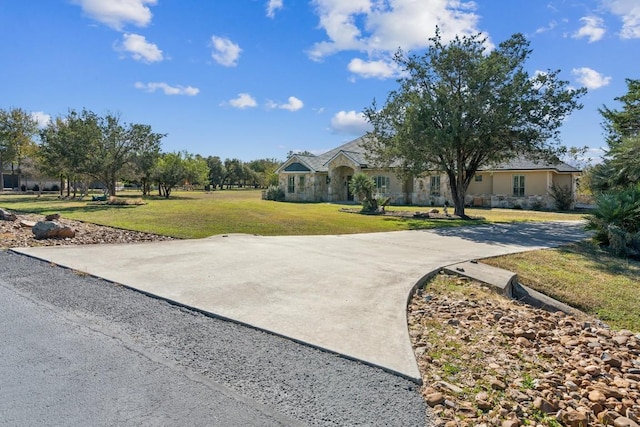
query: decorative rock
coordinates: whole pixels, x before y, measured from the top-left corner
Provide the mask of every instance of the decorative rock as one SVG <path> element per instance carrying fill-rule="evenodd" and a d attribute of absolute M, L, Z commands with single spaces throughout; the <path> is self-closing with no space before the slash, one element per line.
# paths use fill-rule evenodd
<path fill-rule="evenodd" d="M 604 411 L 597 415 L 598 421 L 602 424 L 607 425 L 611 425 L 614 423 L 615 419 L 619 418 L 619 414 L 616 413 L 612 411 Z"/>
<path fill-rule="evenodd" d="M 569 410 L 571 411 L 563 412 L 560 418 L 564 425 L 572 427 L 587 427 L 588 418 L 585 413 L 573 410 Z"/>
<path fill-rule="evenodd" d="M 598 366 L 594 365 L 589 365 L 588 367 L 587 365 L 584 369 L 588 374 L 593 376 L 597 376 L 601 374 L 601 370 Z"/>
<path fill-rule="evenodd" d="M 492 405 L 489 401 L 489 397 L 488 393 L 484 392 L 480 392 L 482 393 L 478 393 L 475 397 L 475 402 L 477 407 L 481 410 L 485 411 L 493 408 L 493 403 Z"/>
<path fill-rule="evenodd" d="M 638 410 L 628 409 L 626 411 L 626 417 L 637 423 L 640 423 L 640 408 L 636 409 Z"/>
<path fill-rule="evenodd" d="M 505 383 L 501 381 L 496 378 L 492 377 L 489 381 L 491 388 L 495 390 L 505 390 L 507 386 L 506 385 Z"/>
<path fill-rule="evenodd" d="M 558 411 L 558 407 L 547 400 L 546 400 L 541 397 L 537 397 L 533 402 L 533 406 L 537 409 L 545 413 L 550 414 L 554 413 Z"/>
<path fill-rule="evenodd" d="M 55 221 L 59 219 L 60 218 L 60 214 L 58 213 L 53 213 L 55 214 L 50 214 L 45 216 L 45 221 Z"/>
<path fill-rule="evenodd" d="M 572 381 L 566 381 L 565 383 L 565 387 L 567 387 L 567 389 L 571 391 L 575 391 L 579 389 L 576 383 Z"/>
<path fill-rule="evenodd" d="M 639 427 L 637 423 L 630 419 L 625 417 L 619 417 L 614 420 L 614 423 L 613 423 L 615 427 Z"/>
<path fill-rule="evenodd" d="M 629 337 L 625 335 L 621 335 L 621 334 L 613 337 L 612 340 L 617 343 L 615 344 L 621 345 L 625 345 L 629 339 Z"/>
<path fill-rule="evenodd" d="M 523 337 L 527 339 L 527 340 L 531 340 L 535 339 L 536 335 L 535 331 L 534 331 L 530 329 L 525 331 L 524 329 L 520 328 L 516 328 L 513 332 L 515 337 Z"/>
<path fill-rule="evenodd" d="M 503 427 L 519 427 L 520 425 L 520 423 L 518 419 L 507 419 L 509 420 L 504 420 L 501 425 Z"/>
<path fill-rule="evenodd" d="M 618 359 L 611 356 L 609 353 L 606 352 L 601 355 L 601 359 L 605 364 L 606 365 L 618 368 L 622 366 L 622 362 Z"/>
<path fill-rule="evenodd" d="M 75 231 L 68 227 L 62 226 L 58 223 L 53 221 L 41 221 L 36 223 L 32 229 L 35 239 L 39 240 L 43 239 L 58 238 L 66 239 L 75 237 Z"/>
<path fill-rule="evenodd" d="M 24 228 L 32 228 L 36 223 L 35 221 L 21 220 L 20 219 L 19 225 Z"/>
<path fill-rule="evenodd" d="M 592 390 L 588 395 L 588 399 L 592 402 L 601 403 L 601 404 L 605 402 L 606 398 L 606 396 L 599 390 Z"/>
<path fill-rule="evenodd" d="M 445 399 L 443 394 L 439 392 L 429 393 L 425 398 L 426 402 L 430 407 L 433 407 L 440 404 L 444 402 Z"/>
<path fill-rule="evenodd" d="M 454 393 L 459 394 L 464 392 L 465 391 L 461 388 L 452 384 L 442 381 L 440 381 L 439 383 L 438 381 L 438 385 L 447 389 Z"/>
<path fill-rule="evenodd" d="M 3 209 L 0 209 L 0 220 L 11 221 L 15 221 L 17 218 L 18 217 L 14 214 Z"/>

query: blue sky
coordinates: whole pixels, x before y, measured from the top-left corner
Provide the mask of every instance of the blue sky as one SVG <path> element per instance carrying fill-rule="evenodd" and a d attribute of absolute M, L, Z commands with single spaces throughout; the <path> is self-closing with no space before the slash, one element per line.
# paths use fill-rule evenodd
<path fill-rule="evenodd" d="M 562 141 L 567 146 L 590 146 L 594 158 L 604 145 L 598 110 L 604 104 L 617 109 L 614 98 L 626 93 L 625 78 L 640 78 L 640 0 L 623 0 L 257 0 L 1 0 L 0 5 L 0 108 L 20 107 L 32 113 L 43 123 L 72 109 L 87 108 L 99 114 L 119 113 L 125 122 L 150 124 L 155 132 L 166 133 L 163 151 L 185 150 L 205 156 L 236 157 L 246 161 L 261 158 L 285 159 L 288 151 L 324 152 L 361 135 L 368 129 L 361 112 L 376 98 L 380 104 L 396 85 L 397 72 L 390 58 L 398 47 L 415 52 L 424 49 L 438 24 L 446 41 L 458 35 L 484 33 L 495 45 L 517 32 L 525 34 L 534 49 L 526 68 L 531 72 L 561 69 L 561 77 L 575 87 L 588 87 L 588 94 L 582 98 L 584 109 L 571 115 L 562 128 Z"/>

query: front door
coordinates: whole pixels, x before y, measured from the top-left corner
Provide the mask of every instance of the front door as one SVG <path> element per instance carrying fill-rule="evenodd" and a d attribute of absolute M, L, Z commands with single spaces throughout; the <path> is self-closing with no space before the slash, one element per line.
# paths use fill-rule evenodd
<path fill-rule="evenodd" d="M 347 183 L 347 200 L 350 201 L 354 201 L 354 196 L 351 190 L 351 185 L 352 177 L 350 174 L 347 178 L 346 185 Z"/>

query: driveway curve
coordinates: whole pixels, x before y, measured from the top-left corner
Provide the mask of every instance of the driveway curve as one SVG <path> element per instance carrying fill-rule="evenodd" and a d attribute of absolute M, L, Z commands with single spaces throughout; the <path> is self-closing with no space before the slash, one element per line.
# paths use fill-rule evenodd
<path fill-rule="evenodd" d="M 376 366 L 419 382 L 420 376 L 409 339 L 406 318 L 407 299 L 414 286 L 430 273 L 444 266 L 473 259 L 558 246 L 586 238 L 582 222 L 548 222 L 488 225 L 430 230 L 344 235 L 271 237 L 247 235 L 220 235 L 205 239 L 172 241 L 146 244 L 42 247 L 18 249 L 13 251 L 41 259 L 123 285 L 151 295 L 276 334 Z"/>

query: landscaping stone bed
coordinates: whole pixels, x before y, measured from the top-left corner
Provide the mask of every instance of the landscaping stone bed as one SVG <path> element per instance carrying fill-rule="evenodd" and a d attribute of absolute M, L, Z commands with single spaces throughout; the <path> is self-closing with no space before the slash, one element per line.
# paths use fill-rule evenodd
<path fill-rule="evenodd" d="M 637 426 L 640 422 L 640 335 L 625 330 L 615 331 L 595 319 L 585 316 L 570 316 L 561 312 L 551 313 L 502 297 L 479 283 L 455 276 L 441 275 L 434 280 L 445 280 L 445 293 L 431 293 L 429 285 L 414 296 L 409 305 L 409 329 L 424 384 L 422 391 L 424 398 L 447 427 L 481 425 L 511 427 L 523 425 L 542 425 L 595 426 L 600 425 Z"/>
<path fill-rule="evenodd" d="M 36 240 L 29 224 L 44 220 L 43 215 L 27 214 L 16 214 L 17 219 L 12 221 L 0 221 L 0 248 L 46 246 L 71 245 L 117 243 L 134 243 L 171 240 L 174 238 L 166 236 L 120 229 L 61 218 L 56 221 L 61 225 L 69 227 L 75 231 L 75 237 L 66 239 L 48 239 Z"/>

